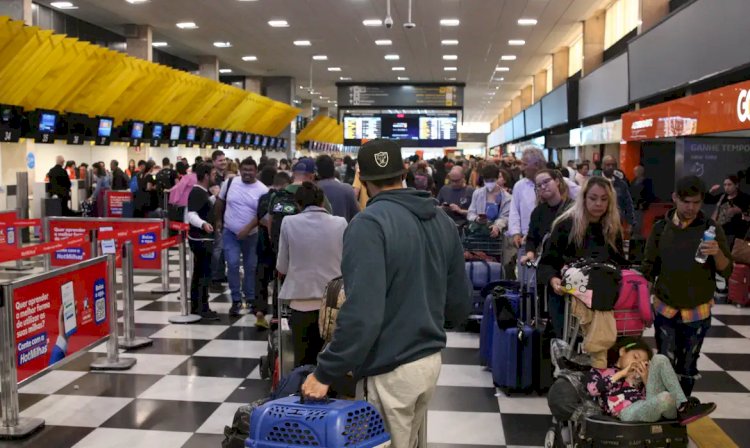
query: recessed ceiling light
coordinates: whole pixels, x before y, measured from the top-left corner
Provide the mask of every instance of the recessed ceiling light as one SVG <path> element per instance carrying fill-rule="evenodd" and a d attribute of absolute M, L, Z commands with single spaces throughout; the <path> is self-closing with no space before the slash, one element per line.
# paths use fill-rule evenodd
<path fill-rule="evenodd" d="M 330 98 L 325 96 L 324 96 L 320 96 L 319 99 L 324 100 L 326 100 Z"/>
<path fill-rule="evenodd" d="M 341 70 L 341 68 L 339 67 L 328 67 L 328 71 L 335 72 L 340 72 Z"/>
<path fill-rule="evenodd" d="M 501 60 L 506 61 L 513 61 L 517 59 L 516 55 L 502 55 L 501 58 Z"/>
<path fill-rule="evenodd" d="M 496 86 L 495 89 L 498 90 L 501 88 L 498 86 Z"/>
<path fill-rule="evenodd" d="M 319 61 L 323 61 L 328 60 L 328 57 L 325 55 L 315 55 L 311 58 L 314 60 Z"/>
<path fill-rule="evenodd" d="M 50 7 L 51 6 L 58 9 L 77 9 L 79 8 L 72 3 L 73 2 L 62 1 L 60 2 L 54 2 L 50 3 Z"/>
<path fill-rule="evenodd" d="M 213 45 L 218 48 L 228 48 L 232 46 L 230 42 L 226 41 L 227 42 L 218 41 L 216 42 L 214 42 Z"/>
<path fill-rule="evenodd" d="M 353 78 L 349 77 L 343 77 L 343 76 L 339 78 L 342 81 L 349 81 Z"/>
<path fill-rule="evenodd" d="M 441 41 L 441 44 L 445 46 L 454 46 L 459 44 L 459 41 L 455 39 L 445 39 Z"/>
<path fill-rule="evenodd" d="M 506 72 L 510 71 L 510 69 L 509 67 L 505 67 L 497 66 L 496 69 L 496 71 L 502 72 Z"/>
<path fill-rule="evenodd" d="M 519 39 L 512 39 L 508 41 L 508 44 L 512 46 L 522 46 L 526 44 L 525 40 Z"/>
<path fill-rule="evenodd" d="M 458 58 L 458 56 L 456 55 L 443 55 L 442 58 L 444 60 L 457 60 Z"/>
<path fill-rule="evenodd" d="M 495 92 L 487 92 L 487 95 L 494 96 L 495 94 Z"/>
<path fill-rule="evenodd" d="M 296 40 L 292 43 L 296 46 L 311 46 L 311 42 L 308 40 Z"/>
<path fill-rule="evenodd" d="M 392 41 L 388 39 L 380 39 L 375 41 L 375 44 L 379 46 L 388 46 L 392 45 Z"/>
<path fill-rule="evenodd" d="M 140 4 L 145 3 L 151 0 L 126 0 L 127 3 L 134 4 Z"/>
<path fill-rule="evenodd" d="M 532 26 L 537 24 L 537 20 L 532 18 L 522 18 L 517 20 L 518 25 L 525 26 Z"/>
<path fill-rule="evenodd" d="M 271 20 L 267 23 L 272 27 L 289 27 L 289 25 L 287 21 L 285 20 Z"/>
<path fill-rule="evenodd" d="M 503 77 L 499 77 L 501 78 L 496 78 L 493 80 L 500 82 L 504 81 L 506 79 Z"/>
<path fill-rule="evenodd" d="M 405 67 L 392 67 L 392 71 L 405 71 Z"/>
<path fill-rule="evenodd" d="M 383 22 L 379 19 L 367 19 L 362 22 L 364 26 L 373 27 L 375 27 L 382 26 Z"/>
<path fill-rule="evenodd" d="M 457 71 L 457 67 L 444 67 L 444 71 Z"/>
<path fill-rule="evenodd" d="M 219 70 L 219 73 L 224 74 L 232 73 L 232 69 L 224 68 Z"/>
<path fill-rule="evenodd" d="M 161 42 L 152 42 L 152 46 L 156 48 L 169 46 L 167 42 L 163 42 L 159 41 Z"/>
<path fill-rule="evenodd" d="M 395 54 L 388 54 L 384 56 L 385 61 L 386 60 L 398 60 L 400 59 L 399 55 Z"/>
<path fill-rule="evenodd" d="M 181 22 L 176 24 L 177 27 L 181 29 L 197 29 L 198 27 L 196 23 L 194 22 Z"/>
<path fill-rule="evenodd" d="M 461 20 L 457 19 L 441 19 L 440 21 L 440 25 L 443 26 L 448 26 L 452 27 L 459 26 Z"/>
<path fill-rule="evenodd" d="M 257 57 L 252 55 L 248 56 L 246 56 L 242 57 L 242 60 L 247 62 L 252 61 L 257 61 Z"/>
<path fill-rule="evenodd" d="M 445 80 L 450 81 L 456 81 L 456 78 L 454 77 L 448 77 L 446 78 L 445 79 Z"/>
<path fill-rule="evenodd" d="M 397 77 L 397 80 L 402 81 L 408 81 L 409 79 L 409 77 L 399 77 L 401 76 Z"/>

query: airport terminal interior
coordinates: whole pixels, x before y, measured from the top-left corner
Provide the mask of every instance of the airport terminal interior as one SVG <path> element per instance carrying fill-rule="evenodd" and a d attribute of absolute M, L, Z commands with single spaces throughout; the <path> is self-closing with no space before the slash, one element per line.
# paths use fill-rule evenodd
<path fill-rule="evenodd" d="M 369 448 L 540 448 L 649 447 L 750 448 L 750 49 L 749 0 L 0 0 L 0 448 L 252 448 L 315 446 Z M 443 360 L 432 372 L 425 362 Z"/>

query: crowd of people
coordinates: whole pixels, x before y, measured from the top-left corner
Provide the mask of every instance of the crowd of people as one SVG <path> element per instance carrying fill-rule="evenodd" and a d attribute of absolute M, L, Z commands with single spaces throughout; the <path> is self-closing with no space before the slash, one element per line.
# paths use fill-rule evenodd
<path fill-rule="evenodd" d="M 591 169 L 588 161 L 560 166 L 546 160 L 540 148 L 526 147 L 518 160 L 513 154 L 487 161 L 476 157 L 427 161 L 414 157 L 404 160 L 397 143 L 378 139 L 363 145 L 356 160 L 322 155 L 315 158 L 229 160 L 222 151 L 214 151 L 209 160 L 162 162 L 131 160 L 123 171 L 116 162 L 93 164 L 93 187 L 88 200 L 97 205 L 106 189 L 130 189 L 133 193 L 133 217 L 168 216 L 190 223 L 189 240 L 194 262 L 190 297 L 193 312 L 205 319 L 219 319 L 207 302 L 211 291 L 223 292 L 227 281 L 232 301 L 230 315 L 238 315 L 244 304 L 253 311 L 259 328 L 268 328 L 269 286 L 276 278 L 283 280 L 278 297 L 289 305 L 296 365 L 317 364 L 317 370 L 306 380 L 302 392 L 311 397 L 323 397 L 334 380 L 351 372 L 367 379 L 370 396 L 384 416 L 396 446 L 412 446 L 439 376 L 446 322 L 462 322 L 471 307 L 460 232 L 477 226 L 504 247 L 500 257 L 508 277 L 526 278 L 527 270 L 534 270 L 539 290 L 546 290 L 546 307 L 554 334 L 562 337 L 566 290 L 561 273 L 565 265 L 581 259 L 629 267 L 623 243 L 656 197 L 641 165 L 630 182 L 610 155 Z M 733 175 L 709 189 L 694 175 L 679 179 L 671 198 L 675 208 L 651 231 L 642 256 L 642 273 L 653 284 L 657 349 L 668 361 L 668 369 L 659 357 L 659 371 L 673 369 L 682 394 L 678 394 L 671 379 L 666 390 L 675 394 L 667 412 L 662 403 L 654 408 L 660 416 L 678 412 L 686 419 L 711 412 L 711 407 L 691 398 L 701 344 L 711 323 L 711 312 L 717 275 L 728 279 L 731 272 L 730 240 L 746 235 L 750 218 L 750 196 L 739 190 L 739 179 Z M 591 379 L 592 396 L 600 397 L 622 392 L 612 385 L 633 376 L 648 377 L 649 354 L 640 354 L 641 345 L 623 348 L 617 366 L 608 365 L 606 355 L 614 342 L 595 336 L 583 340 L 599 376 Z M 347 302 L 340 312 L 333 340 L 325 349 L 317 324 L 325 285 L 343 275 Z M 49 175 L 51 195 L 69 199 L 70 179 L 77 175 L 75 165 L 60 157 Z M 614 411 L 603 405 L 603 411 L 629 419 L 646 418 L 656 411 Z M 584 309 L 580 317 L 594 326 L 607 317 Z M 629 401 L 652 399 L 651 392 L 629 393 Z M 716 239 L 703 242 L 703 235 L 708 226 L 716 226 Z M 717 204 L 711 217 L 700 212 L 704 202 Z M 693 261 L 697 246 L 707 263 Z"/>

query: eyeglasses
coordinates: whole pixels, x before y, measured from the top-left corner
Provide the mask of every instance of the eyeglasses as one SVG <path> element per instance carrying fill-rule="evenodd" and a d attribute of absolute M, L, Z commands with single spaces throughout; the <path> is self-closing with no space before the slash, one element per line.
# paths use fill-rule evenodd
<path fill-rule="evenodd" d="M 538 190 L 546 189 L 547 185 L 554 179 L 552 178 L 548 178 L 542 181 L 542 182 L 535 185 L 535 190 L 540 191 Z"/>

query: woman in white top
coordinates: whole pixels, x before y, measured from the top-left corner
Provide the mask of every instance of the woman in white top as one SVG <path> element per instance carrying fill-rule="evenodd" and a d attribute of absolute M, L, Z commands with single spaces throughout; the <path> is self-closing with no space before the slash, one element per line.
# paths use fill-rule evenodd
<path fill-rule="evenodd" d="M 301 213 L 284 218 L 281 225 L 279 249 L 276 268 L 279 274 L 286 276 L 279 294 L 280 299 L 289 301 L 291 310 L 290 325 L 293 335 L 295 359 L 295 365 L 316 364 L 317 356 L 324 344 L 319 332 L 318 321 L 319 311 L 322 304 L 325 287 L 329 281 L 341 275 L 341 263 L 343 247 L 343 237 L 347 222 L 345 218 L 333 216 L 323 208 L 325 197 L 323 191 L 311 182 L 304 182 L 295 193 L 295 200 Z"/>

